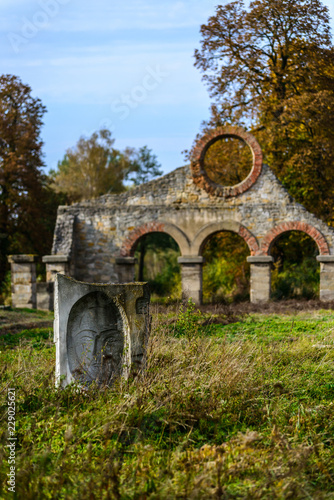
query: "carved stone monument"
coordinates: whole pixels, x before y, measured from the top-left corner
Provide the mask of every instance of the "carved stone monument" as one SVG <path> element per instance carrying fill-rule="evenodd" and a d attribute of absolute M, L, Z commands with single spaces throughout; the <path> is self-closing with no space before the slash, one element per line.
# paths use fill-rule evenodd
<path fill-rule="evenodd" d="M 56 383 L 65 386 L 72 382 L 77 382 L 83 386 L 87 386 L 94 381 L 100 385 L 111 385 L 114 379 L 121 376 L 127 378 L 131 373 L 135 374 L 142 368 L 145 362 L 146 345 L 150 328 L 149 305 L 150 296 L 147 283 L 106 284 L 91 284 L 78 281 L 57 273 L 55 281 L 55 305 L 54 340 L 56 344 Z"/>

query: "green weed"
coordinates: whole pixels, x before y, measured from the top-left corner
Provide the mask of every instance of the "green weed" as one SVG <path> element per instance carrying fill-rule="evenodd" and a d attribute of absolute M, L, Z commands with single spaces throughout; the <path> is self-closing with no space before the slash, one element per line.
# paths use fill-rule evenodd
<path fill-rule="evenodd" d="M 302 499 L 306 498 L 325 499 L 334 498 L 334 418 L 334 347 L 334 312 L 306 313 L 296 316 L 252 315 L 237 323 L 224 325 L 212 322 L 190 302 L 176 314 L 170 311 L 165 314 L 154 314 L 145 372 L 130 380 L 118 380 L 112 387 L 100 389 L 94 383 L 85 391 L 74 385 L 58 390 L 54 384 L 55 349 L 46 332 L 21 332 L 18 343 L 3 341 L 0 356 L 1 386 L 0 399 L 0 498 L 12 498 L 6 489 L 7 459 L 7 387 L 16 388 L 17 477 L 16 498 L 35 499 L 53 498 L 62 499 L 157 499 L 166 498 L 223 499 L 227 498 Z"/>

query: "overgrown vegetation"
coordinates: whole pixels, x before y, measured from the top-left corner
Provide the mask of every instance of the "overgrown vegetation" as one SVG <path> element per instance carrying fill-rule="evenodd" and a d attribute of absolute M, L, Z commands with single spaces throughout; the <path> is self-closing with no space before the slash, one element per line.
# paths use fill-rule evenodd
<path fill-rule="evenodd" d="M 249 291 L 250 267 L 246 259 L 250 253 L 246 242 L 236 233 L 226 231 L 214 234 L 206 243 L 203 250 L 203 255 L 205 259 L 205 263 L 203 269 L 203 299 L 205 303 L 212 302 L 212 303 L 219 302 L 227 303 L 235 301 L 245 300 L 249 299 Z"/>
<path fill-rule="evenodd" d="M 0 75 L 0 228 L 0 288 L 6 287 L 6 273 L 9 268 L 7 258 L 9 254 L 24 253 L 34 253 L 41 256 L 50 252 L 56 215 L 58 205 L 64 201 L 64 197 L 55 193 L 50 187 L 47 176 L 43 172 L 44 166 L 41 135 L 42 120 L 46 109 L 40 99 L 33 97 L 31 87 L 23 83 L 20 78 L 12 75 Z M 0 294 L 0 301 L 4 298 Z"/>
<path fill-rule="evenodd" d="M 74 148 L 68 148 L 62 161 L 58 162 L 57 169 L 49 172 L 51 186 L 56 192 L 65 194 L 67 201 L 73 202 L 97 197 L 107 193 L 119 193 L 126 190 L 125 180 L 137 185 L 146 182 L 157 176 L 162 175 L 162 171 L 156 157 L 148 147 L 144 146 L 138 149 L 127 147 L 123 152 L 114 147 L 114 140 L 110 130 L 102 128 L 88 137 L 81 136 Z"/>
<path fill-rule="evenodd" d="M 218 5 L 214 13 L 201 28 L 200 48 L 195 51 L 195 65 L 202 73 L 212 99 L 211 119 L 203 125 L 203 131 L 227 124 L 246 126 L 258 139 L 264 152 L 264 159 L 287 188 L 292 196 L 309 210 L 332 225 L 334 210 L 332 193 L 334 149 L 333 133 L 334 75 L 334 51 L 329 12 L 328 8 L 319 0 L 255 0 L 248 2 L 237 0 Z M 217 156 L 223 156 L 230 153 L 229 143 L 221 143 L 222 149 Z M 227 182 L 224 163 L 220 162 L 223 178 Z M 242 171 L 242 155 L 236 155 L 234 150 L 232 161 L 239 156 Z"/>
<path fill-rule="evenodd" d="M 54 387 L 55 352 L 51 332 L 33 330 L 12 334 L 10 343 L 5 338 L 0 348 L 1 384 L 1 468 L 1 498 L 12 498 L 6 491 L 7 457 L 7 387 L 16 388 L 17 478 L 16 498 L 100 499 L 222 498 L 261 498 L 328 499 L 334 496 L 333 411 L 334 312 L 330 310 L 280 315 L 253 314 L 233 319 L 228 308 L 217 310 L 215 314 L 199 311 L 191 304 L 180 309 L 164 309 L 162 313 L 154 314 L 146 370 L 134 380 L 121 380 L 111 388 L 92 387 L 84 393 L 74 386 L 59 390 Z"/>
<path fill-rule="evenodd" d="M 166 233 L 158 232 L 149 233 L 140 239 L 136 248 L 135 256 L 137 260 L 136 265 L 136 279 L 140 281 L 146 281 L 149 283 L 153 301 L 164 302 L 176 301 L 181 298 L 181 281 L 180 266 L 177 259 L 180 255 L 180 251 L 176 242 L 171 236 Z"/>
<path fill-rule="evenodd" d="M 272 298 L 276 300 L 284 299 L 299 298 L 313 299 L 317 297 L 319 293 L 320 269 L 316 257 L 319 252 L 316 243 L 311 237 L 304 233 L 296 231 L 291 231 L 283 234 L 276 242 L 271 252 L 275 260 L 274 268 L 272 274 Z"/>

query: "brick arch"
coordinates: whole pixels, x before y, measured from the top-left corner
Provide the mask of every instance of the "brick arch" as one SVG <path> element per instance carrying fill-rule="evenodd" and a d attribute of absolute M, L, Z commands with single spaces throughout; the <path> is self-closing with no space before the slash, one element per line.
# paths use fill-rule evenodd
<path fill-rule="evenodd" d="M 255 255 L 259 253 L 259 246 L 257 241 L 255 237 L 246 227 L 239 223 L 235 221 L 230 221 L 226 221 L 217 222 L 208 224 L 201 228 L 201 229 L 196 235 L 191 245 L 192 253 L 194 255 L 200 255 L 204 245 L 208 238 L 212 235 L 219 232 L 226 231 L 237 233 L 240 237 L 244 239 L 248 246 L 250 251 L 251 255 Z"/>
<path fill-rule="evenodd" d="M 272 229 L 264 238 L 262 242 L 261 249 L 261 253 L 264 255 L 269 255 L 272 247 L 274 243 L 280 235 L 286 232 L 291 231 L 299 231 L 303 232 L 307 234 L 314 240 L 318 247 L 320 255 L 330 255 L 328 244 L 324 236 L 316 228 L 311 225 L 304 222 L 296 221 L 292 222 L 285 222 L 280 224 Z"/>
<path fill-rule="evenodd" d="M 162 232 L 168 234 L 175 240 L 179 247 L 181 255 L 186 255 L 190 253 L 189 247 L 189 241 L 187 237 L 183 231 L 173 224 L 165 222 L 153 221 L 142 225 L 132 230 L 128 236 L 124 241 L 122 245 L 120 255 L 123 257 L 133 256 L 135 249 L 137 241 L 143 236 L 150 233 L 157 232 Z"/>
<path fill-rule="evenodd" d="M 241 194 L 248 190 L 257 180 L 262 171 L 263 157 L 261 148 L 254 136 L 241 127 L 233 126 L 217 127 L 211 130 L 198 140 L 193 150 L 191 158 L 191 168 L 193 180 L 196 185 L 202 189 L 206 190 L 211 195 L 228 198 L 236 196 Z M 206 172 L 204 161 L 206 153 L 211 145 L 223 137 L 228 138 L 236 138 L 241 140 L 248 145 L 252 153 L 253 159 L 253 163 L 252 168 L 248 176 L 238 184 L 231 186 L 225 186 L 218 184 L 209 178 Z"/>

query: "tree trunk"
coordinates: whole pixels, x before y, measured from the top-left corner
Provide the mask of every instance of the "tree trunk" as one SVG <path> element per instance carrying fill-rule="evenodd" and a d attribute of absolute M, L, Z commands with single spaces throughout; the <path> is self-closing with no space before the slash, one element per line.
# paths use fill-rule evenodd
<path fill-rule="evenodd" d="M 146 251 L 146 249 L 145 238 L 143 238 L 140 243 L 140 250 L 139 267 L 139 271 L 138 280 L 140 281 L 144 281 L 144 262 Z"/>
<path fill-rule="evenodd" d="M 7 189 L 5 185 L 0 187 L 2 194 L 0 200 L 0 286 L 1 288 L 8 266 L 8 260 L 7 262 L 9 244 L 8 235 L 8 222 L 9 216 L 7 202 L 8 197 L 8 193 Z"/>

